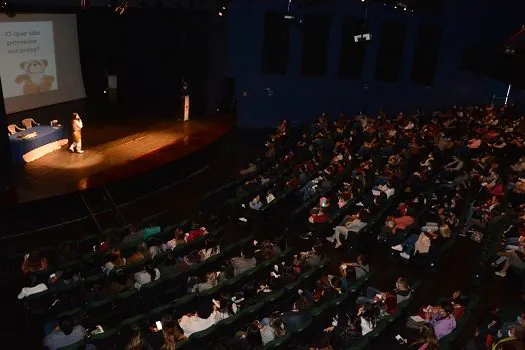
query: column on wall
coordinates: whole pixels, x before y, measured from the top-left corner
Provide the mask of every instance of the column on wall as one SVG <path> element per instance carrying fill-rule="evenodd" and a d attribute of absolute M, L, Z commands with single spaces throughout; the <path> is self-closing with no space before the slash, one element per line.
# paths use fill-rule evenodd
<path fill-rule="evenodd" d="M 0 195 L 2 195 L 9 191 L 12 183 L 12 167 L 11 153 L 9 139 L 7 131 L 7 116 L 4 101 L 1 80 L 0 82 L 0 114 L 1 126 L 3 130 L 2 136 L 0 142 L 0 165 L 2 169 L 0 172 Z"/>

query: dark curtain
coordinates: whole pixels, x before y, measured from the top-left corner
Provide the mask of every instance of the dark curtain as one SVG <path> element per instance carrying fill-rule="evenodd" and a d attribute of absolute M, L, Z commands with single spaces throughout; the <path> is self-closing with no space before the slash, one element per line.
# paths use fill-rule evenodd
<path fill-rule="evenodd" d="M 131 9 L 122 16 L 118 16 L 106 9 L 93 9 L 78 15 L 79 46 L 84 83 L 88 99 L 103 99 L 107 83 L 106 74 L 116 74 L 118 78 L 118 100 L 134 109 L 138 106 L 161 108 L 175 112 L 179 108 L 183 74 L 188 84 L 192 99 L 192 114 L 197 115 L 205 112 L 206 98 L 208 59 L 213 59 L 213 55 L 209 52 L 207 42 L 209 35 L 210 13 L 187 10 L 160 11 Z"/>

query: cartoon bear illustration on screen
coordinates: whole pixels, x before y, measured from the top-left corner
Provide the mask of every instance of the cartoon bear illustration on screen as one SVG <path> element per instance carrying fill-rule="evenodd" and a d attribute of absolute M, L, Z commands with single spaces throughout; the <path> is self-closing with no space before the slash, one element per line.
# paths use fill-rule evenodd
<path fill-rule="evenodd" d="M 48 61 L 44 59 L 32 59 L 30 60 L 21 62 L 19 66 L 24 72 L 24 74 L 18 75 L 14 81 L 18 84 L 23 84 L 23 94 L 25 95 L 48 91 L 51 90 L 53 82 L 54 82 L 56 77 L 44 74 L 47 66 L 48 66 Z"/>

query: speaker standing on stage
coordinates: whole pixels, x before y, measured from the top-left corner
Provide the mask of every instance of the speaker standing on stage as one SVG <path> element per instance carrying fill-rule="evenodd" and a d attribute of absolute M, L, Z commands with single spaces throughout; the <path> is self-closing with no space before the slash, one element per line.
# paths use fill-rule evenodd
<path fill-rule="evenodd" d="M 83 124 L 81 119 L 78 113 L 73 113 L 72 126 L 73 136 L 71 145 L 69 149 L 72 152 L 83 153 L 82 148 L 81 150 L 82 144 L 81 129 L 83 128 Z"/>

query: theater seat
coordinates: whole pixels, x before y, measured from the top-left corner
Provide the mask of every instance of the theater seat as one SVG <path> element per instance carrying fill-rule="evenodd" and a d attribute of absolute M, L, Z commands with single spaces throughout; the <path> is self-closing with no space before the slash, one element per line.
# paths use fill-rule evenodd
<path fill-rule="evenodd" d="M 115 349 L 115 345 L 117 340 L 117 329 L 104 329 L 104 333 L 94 335 L 90 337 L 86 340 L 86 344 L 94 345 L 97 350 L 111 350 Z"/>

